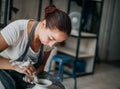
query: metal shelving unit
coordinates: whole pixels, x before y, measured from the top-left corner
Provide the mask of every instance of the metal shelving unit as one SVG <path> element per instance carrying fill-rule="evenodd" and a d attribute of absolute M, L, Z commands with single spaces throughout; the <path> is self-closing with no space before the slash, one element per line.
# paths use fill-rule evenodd
<path fill-rule="evenodd" d="M 75 59 L 73 64 L 75 64 L 76 60 L 84 59 L 86 62 L 86 68 L 84 73 L 76 73 L 75 70 L 76 65 L 74 65 L 73 69 L 75 73 L 76 76 L 75 77 L 75 84 L 74 89 L 76 89 L 77 84 L 76 79 L 77 76 L 81 76 L 86 75 L 93 74 L 94 72 L 96 59 L 98 58 L 98 41 L 99 33 L 101 18 L 103 3 L 105 1 L 101 0 L 82 0 L 82 7 L 81 5 L 82 9 L 81 14 L 80 25 L 79 30 L 77 35 L 73 35 L 72 33 L 71 37 L 67 40 L 65 42 L 65 46 L 60 46 L 59 44 L 58 48 L 58 52 L 63 53 L 67 55 L 69 55 L 73 57 L 75 58 L 73 59 Z M 97 14 L 98 15 L 96 19 L 97 19 L 96 27 L 95 30 L 97 31 L 93 32 L 85 31 L 84 26 L 85 17 L 84 16 L 86 15 L 87 11 L 89 12 L 89 11 L 85 9 L 89 8 L 86 6 L 88 5 L 89 7 L 88 3 L 92 3 L 91 6 L 94 4 L 96 4 L 99 9 Z M 68 0 L 68 5 L 67 10 L 68 14 L 70 13 L 71 3 L 72 1 L 76 1 L 74 0 Z M 87 19 L 86 21 L 88 21 Z"/>
<path fill-rule="evenodd" d="M 6 26 L 7 25 L 8 11 L 9 4 L 9 0 L 1 0 L 0 3 L 0 28 L 2 28 Z"/>

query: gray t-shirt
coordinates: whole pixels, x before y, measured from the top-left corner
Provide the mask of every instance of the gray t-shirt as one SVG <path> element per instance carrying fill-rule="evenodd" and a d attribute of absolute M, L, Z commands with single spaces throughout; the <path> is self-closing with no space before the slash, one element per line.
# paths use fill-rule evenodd
<path fill-rule="evenodd" d="M 29 21 L 30 20 L 26 20 L 22 19 L 24 20 L 17 20 L 11 23 L 4 28 L 0 31 L 3 37 L 9 46 L 9 47 L 2 52 L 1 51 L 0 56 L 2 56 L 11 60 L 15 60 L 19 58 L 24 52 L 28 41 L 27 29 L 27 25 Z M 29 49 L 26 57 L 30 56 L 36 59 L 37 59 L 39 52 L 35 53 L 29 46 Z M 46 48 L 50 49 L 50 50 L 53 48 L 45 47 L 44 47 L 44 51 L 48 49 L 45 49 Z"/>

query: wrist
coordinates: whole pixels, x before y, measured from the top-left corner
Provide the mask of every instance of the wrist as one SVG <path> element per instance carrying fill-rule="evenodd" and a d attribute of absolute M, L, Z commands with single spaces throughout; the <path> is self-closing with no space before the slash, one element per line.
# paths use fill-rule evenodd
<path fill-rule="evenodd" d="M 42 73 L 44 69 L 44 65 L 42 65 L 38 67 L 37 70 L 37 74 L 41 73 L 41 71 Z"/>

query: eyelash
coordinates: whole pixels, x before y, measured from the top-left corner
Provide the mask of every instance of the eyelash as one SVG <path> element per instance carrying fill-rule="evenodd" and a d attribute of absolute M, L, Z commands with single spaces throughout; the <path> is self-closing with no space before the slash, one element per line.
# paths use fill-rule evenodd
<path fill-rule="evenodd" d="M 49 40 L 53 41 L 55 39 L 51 39 L 51 37 L 49 37 Z"/>

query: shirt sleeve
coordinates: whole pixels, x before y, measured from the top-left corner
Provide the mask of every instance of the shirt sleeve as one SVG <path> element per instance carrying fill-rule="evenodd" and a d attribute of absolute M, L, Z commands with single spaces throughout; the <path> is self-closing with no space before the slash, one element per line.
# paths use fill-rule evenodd
<path fill-rule="evenodd" d="M 17 20 L 9 24 L 4 28 L 1 30 L 1 33 L 3 37 L 9 46 L 15 44 L 15 42 L 19 39 L 20 33 L 20 28 L 21 30 L 20 26 L 21 22 L 20 20 Z"/>

